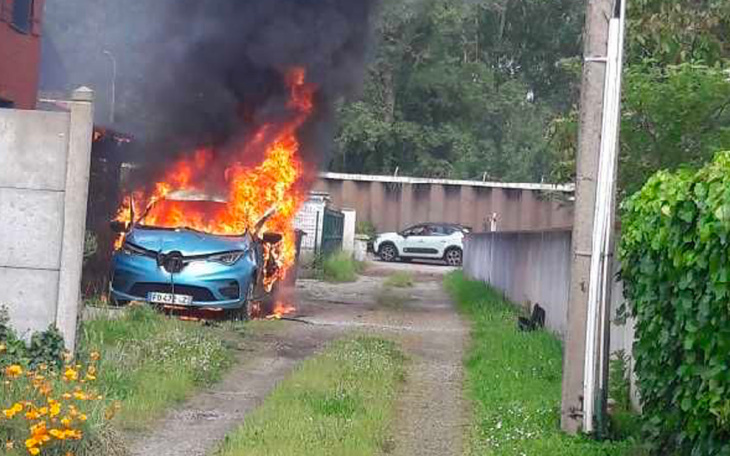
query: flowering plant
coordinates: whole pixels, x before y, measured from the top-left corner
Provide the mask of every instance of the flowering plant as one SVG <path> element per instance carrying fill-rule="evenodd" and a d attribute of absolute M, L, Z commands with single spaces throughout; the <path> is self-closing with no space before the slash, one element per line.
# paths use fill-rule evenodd
<path fill-rule="evenodd" d="M 33 369 L 21 364 L 9 364 L 0 371 L 0 447 L 6 454 L 15 454 L 75 456 L 87 453 L 99 429 L 112 419 L 119 407 L 118 403 L 110 404 L 95 390 L 94 385 L 97 375 L 97 366 L 100 356 L 98 352 L 92 352 L 87 363 L 73 363 L 69 354 L 60 368 L 42 363 Z M 0 360 L 6 355 L 7 347 L 0 343 Z"/>

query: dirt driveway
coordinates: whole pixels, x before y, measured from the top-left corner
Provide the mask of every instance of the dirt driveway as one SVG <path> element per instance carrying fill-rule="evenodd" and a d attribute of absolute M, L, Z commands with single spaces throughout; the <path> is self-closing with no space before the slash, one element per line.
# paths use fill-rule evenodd
<path fill-rule="evenodd" d="M 462 397 L 462 359 L 467 330 L 441 288 L 441 278 L 450 269 L 441 266 L 374 263 L 356 283 L 331 284 L 310 280 L 299 280 L 297 287 L 298 310 L 293 318 L 270 325 L 261 325 L 247 337 L 238 356 L 239 362 L 220 384 L 195 396 L 170 413 L 148 434 L 134 437 L 133 455 L 180 456 L 201 456 L 210 453 L 226 434 L 242 423 L 246 415 L 260 405 L 274 386 L 280 381 L 302 360 L 313 355 L 331 341 L 353 332 L 366 332 L 387 336 L 399 341 L 410 359 L 406 383 L 399 403 L 394 438 L 383 451 L 388 454 L 445 456 L 462 454 L 462 439 L 465 420 L 465 402 Z M 417 280 L 413 287 L 395 291 L 383 287 L 387 276 L 398 270 L 409 270 Z"/>

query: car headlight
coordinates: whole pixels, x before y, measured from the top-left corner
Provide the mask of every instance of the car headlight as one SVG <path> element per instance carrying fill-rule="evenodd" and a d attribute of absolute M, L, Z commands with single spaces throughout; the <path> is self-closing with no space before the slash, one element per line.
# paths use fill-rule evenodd
<path fill-rule="evenodd" d="M 128 255 L 146 255 L 147 251 L 144 249 L 128 242 L 125 242 L 122 247 L 121 252 Z"/>
<path fill-rule="evenodd" d="M 220 263 L 229 266 L 233 265 L 239 261 L 246 253 L 242 251 L 234 251 L 232 252 L 228 252 L 212 255 L 207 257 L 207 261 L 211 261 Z"/>

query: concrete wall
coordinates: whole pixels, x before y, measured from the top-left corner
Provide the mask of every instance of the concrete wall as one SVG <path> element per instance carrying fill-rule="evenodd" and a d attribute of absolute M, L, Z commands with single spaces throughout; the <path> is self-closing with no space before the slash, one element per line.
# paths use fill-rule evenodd
<path fill-rule="evenodd" d="M 12 325 L 27 336 L 31 331 L 43 330 L 53 323 L 63 332 L 69 350 L 74 348 L 77 321 L 87 201 L 93 112 L 93 93 L 87 89 L 78 89 L 69 105 L 69 112 L 49 112 L 0 109 L 0 304 L 8 306 Z"/>
<path fill-rule="evenodd" d="M 483 281 L 504 293 L 514 303 L 530 308 L 537 302 L 546 310 L 546 326 L 564 340 L 567 328 L 567 311 L 569 302 L 571 255 L 571 232 L 566 230 L 542 232 L 494 233 L 472 234 L 465 239 L 464 264 L 464 271 L 470 278 Z M 629 357 L 630 368 L 633 373 L 634 361 L 631 355 L 634 338 L 634 323 L 630 318 L 624 325 L 617 325 L 613 323 L 618 310 L 624 302 L 622 284 L 616 281 L 611 291 L 612 305 L 612 324 L 610 329 L 611 353 L 623 350 Z M 632 399 L 637 410 L 639 406 L 638 395 L 634 377 L 632 375 Z"/>
<path fill-rule="evenodd" d="M 512 184 L 471 181 L 323 173 L 316 183 L 313 190 L 329 194 L 335 206 L 352 208 L 357 211 L 359 221 L 371 221 L 380 232 L 399 230 L 413 224 L 425 222 L 440 222 L 459 223 L 471 227 L 476 231 L 489 231 L 491 217 L 496 214 L 497 231 L 566 229 L 571 227 L 573 218 L 572 199 L 572 187 L 535 184 Z"/>
<path fill-rule="evenodd" d="M 464 256 L 464 270 L 472 278 L 486 282 L 500 290 L 512 301 L 531 309 L 532 304 L 539 303 L 547 312 L 546 324 L 549 328 L 562 336 L 567 328 L 567 308 L 569 293 L 570 275 L 571 235 L 570 230 L 532 233 L 494 233 L 472 234 L 466 238 Z"/>

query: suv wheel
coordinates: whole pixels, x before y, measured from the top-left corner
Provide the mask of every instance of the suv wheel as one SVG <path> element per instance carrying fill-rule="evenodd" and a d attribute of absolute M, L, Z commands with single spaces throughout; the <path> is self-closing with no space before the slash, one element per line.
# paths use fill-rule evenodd
<path fill-rule="evenodd" d="M 463 257 L 462 250 L 458 248 L 451 248 L 446 251 L 444 258 L 448 265 L 454 267 L 459 267 L 462 265 Z"/>
<path fill-rule="evenodd" d="M 379 251 L 379 255 L 382 260 L 386 262 L 392 262 L 396 260 L 398 256 L 397 248 L 392 244 L 385 244 L 380 247 Z"/>

